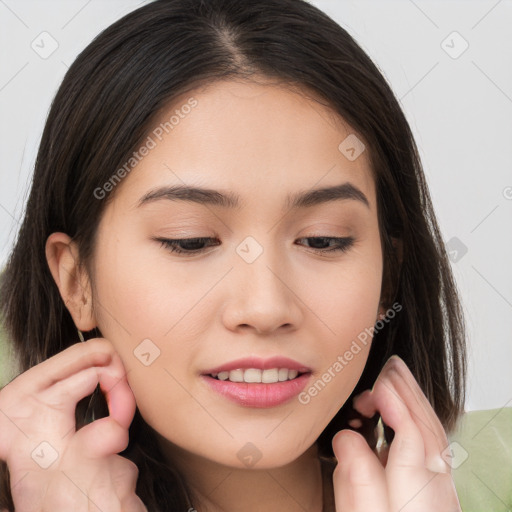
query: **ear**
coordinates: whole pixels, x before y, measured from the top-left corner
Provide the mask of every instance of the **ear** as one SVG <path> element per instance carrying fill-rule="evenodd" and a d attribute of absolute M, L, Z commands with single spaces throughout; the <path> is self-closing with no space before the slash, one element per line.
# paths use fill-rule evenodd
<path fill-rule="evenodd" d="M 81 331 L 91 331 L 97 324 L 92 305 L 92 291 L 89 278 L 84 267 L 79 264 L 77 245 L 67 234 L 58 232 L 50 235 L 46 243 L 46 257 L 50 270 L 66 306 L 71 315 L 76 326 Z"/>

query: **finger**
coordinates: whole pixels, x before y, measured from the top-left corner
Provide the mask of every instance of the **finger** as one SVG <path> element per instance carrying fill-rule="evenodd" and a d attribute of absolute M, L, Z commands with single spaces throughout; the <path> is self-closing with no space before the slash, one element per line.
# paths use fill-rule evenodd
<path fill-rule="evenodd" d="M 56 383 L 51 387 L 39 393 L 37 397 L 38 401 L 56 410 L 61 410 L 74 416 L 75 409 L 78 402 L 85 397 L 93 393 L 97 386 L 100 378 L 101 367 L 92 367 L 83 370 L 63 380 Z"/>
<path fill-rule="evenodd" d="M 13 459 L 19 459 L 22 452 L 28 457 L 33 448 L 40 442 L 51 440 L 51 446 L 59 452 L 63 437 L 75 430 L 75 411 L 77 402 L 82 398 L 93 392 L 98 382 L 98 376 L 95 368 L 90 368 L 57 383 L 53 387 L 41 392 L 28 394 L 24 391 L 20 393 L 15 389 L 6 389 L 1 392 L 8 392 L 10 405 L 8 411 L 0 411 L 0 420 L 5 419 L 6 421 L 0 421 L 0 459 L 7 461 L 12 465 Z"/>
<path fill-rule="evenodd" d="M 121 503 L 121 510 L 124 512 L 134 511 L 132 512 L 140 512 L 147 511 L 142 501 L 136 495 L 136 486 L 139 473 L 138 467 L 130 460 L 122 456 L 116 455 L 109 459 L 111 479 L 118 497 Z"/>
<path fill-rule="evenodd" d="M 107 365 L 112 361 L 113 347 L 110 342 L 102 338 L 97 338 L 84 343 L 75 344 L 56 355 L 20 374 L 1 390 L 0 401 L 0 429 L 2 433 L 0 440 L 0 459 L 5 460 L 10 450 L 13 437 L 21 433 L 28 437 L 25 431 L 25 427 L 20 426 L 18 420 L 28 420 L 33 402 L 25 400 L 20 401 L 19 397 L 33 396 L 38 401 L 42 394 L 54 385 L 84 369 L 89 368 L 95 365 L 101 366 Z M 69 399 L 62 401 L 62 389 L 70 389 L 74 396 L 75 405 L 80 398 L 93 391 L 95 386 L 91 389 L 93 379 L 91 370 L 89 374 L 81 375 L 73 380 L 70 386 L 61 386 L 57 394 L 47 393 L 43 401 L 50 402 L 52 407 L 70 412 L 73 404 L 66 405 Z M 70 420 L 69 425 L 66 425 L 68 432 L 74 425 L 74 420 Z M 126 411 L 119 420 L 125 423 L 127 415 Z M 44 415 L 47 424 L 54 416 L 48 417 Z M 85 392 L 76 390 L 85 386 Z M 21 415 L 18 419 L 16 414 L 18 410 Z"/>
<path fill-rule="evenodd" d="M 133 418 L 136 406 L 134 397 L 126 379 L 126 374 L 120 358 L 117 354 L 113 354 L 110 363 L 105 366 L 87 368 L 72 376 L 58 382 L 44 391 L 40 392 L 40 400 L 53 409 L 61 410 L 70 416 L 70 421 L 74 421 L 76 406 L 79 400 L 91 394 L 96 388 L 99 382 L 101 389 L 105 392 L 110 414 L 124 427 L 128 428 Z"/>
<path fill-rule="evenodd" d="M 110 365 L 103 368 L 96 369 L 100 387 L 105 393 L 110 415 L 106 418 L 96 420 L 79 430 L 76 435 L 83 440 L 84 446 L 88 446 L 86 453 L 93 457 L 100 457 L 120 452 L 125 449 L 128 444 L 128 430 L 136 409 L 136 402 L 132 391 L 128 384 L 123 366 L 119 356 L 114 354 Z"/>
<path fill-rule="evenodd" d="M 404 400 L 408 407 L 412 417 L 419 429 L 424 440 L 425 446 L 425 454 L 428 467 L 437 468 L 436 471 L 450 471 L 449 465 L 439 463 L 442 458 L 442 453 L 448 444 L 446 433 L 440 421 L 427 398 L 422 391 L 416 380 L 403 360 L 397 356 L 393 356 L 390 361 L 395 371 L 390 372 L 389 377 L 398 393 Z"/>
<path fill-rule="evenodd" d="M 445 485 L 438 486 L 437 481 L 433 483 L 432 479 L 441 476 L 437 472 L 433 474 L 426 466 L 425 445 L 420 431 L 410 414 L 406 406 L 388 376 L 391 371 L 389 368 L 381 373 L 371 393 L 363 395 L 354 404 L 362 414 L 372 413 L 376 410 L 380 412 L 383 421 L 394 430 L 395 436 L 388 450 L 385 474 L 388 485 L 390 506 L 392 510 L 414 511 L 441 510 L 432 506 L 436 501 L 440 490 L 451 492 Z M 446 473 L 444 476 L 452 477 Z"/>
<path fill-rule="evenodd" d="M 104 366 L 110 363 L 112 356 L 115 352 L 112 344 L 107 340 L 103 338 L 95 338 L 84 342 L 76 343 L 55 355 L 31 368 L 14 379 L 10 384 L 16 383 L 16 386 L 23 384 L 24 388 L 28 392 L 36 393 L 44 390 L 84 369 L 95 366 Z M 24 378 L 28 376 L 31 378 Z"/>
<path fill-rule="evenodd" d="M 398 394 L 388 377 L 389 367 L 386 371 L 382 371 L 378 378 L 372 391 L 361 395 L 354 401 L 354 406 L 362 415 L 371 416 L 379 412 L 384 422 L 394 430 L 395 436 L 388 453 L 388 466 L 394 464 L 403 467 L 423 467 L 425 463 L 425 451 L 423 440 L 420 432 L 410 415 L 405 404 Z"/>
<path fill-rule="evenodd" d="M 77 458 L 84 457 L 91 459 L 98 459 L 110 456 L 123 451 L 128 446 L 129 438 L 128 430 L 111 417 L 107 416 L 93 421 L 76 432 L 71 442 L 73 446 L 73 451 L 78 452 Z"/>
<path fill-rule="evenodd" d="M 112 358 L 112 362 L 110 366 L 98 370 L 99 380 L 100 387 L 105 393 L 110 415 L 121 425 L 125 428 L 128 429 L 133 419 L 136 408 L 135 398 L 127 380 L 125 369 L 119 356 L 116 352 Z"/>
<path fill-rule="evenodd" d="M 450 468 L 442 458 L 442 452 L 448 444 L 445 432 L 438 418 L 410 372 L 404 362 L 397 356 L 392 356 L 385 365 L 377 382 L 386 385 L 395 398 L 404 405 L 408 412 L 407 417 L 411 418 L 420 433 L 424 447 L 425 466 L 436 472 L 449 472 Z M 358 406 L 372 403 L 367 394 L 357 399 Z M 384 421 L 392 428 L 394 427 L 383 417 Z M 368 412 L 372 411 L 371 407 Z"/>
<path fill-rule="evenodd" d="M 139 475 L 139 471 L 137 465 L 132 461 L 120 455 L 112 455 L 108 460 L 111 478 L 119 497 L 125 496 L 135 492 L 137 480 Z"/>
<path fill-rule="evenodd" d="M 342 430 L 335 435 L 332 442 L 333 450 L 338 462 L 333 474 L 334 493 L 337 512 L 366 512 L 370 510 L 374 512 L 388 512 L 388 498 L 384 470 L 377 458 L 361 435 L 351 430 Z"/>

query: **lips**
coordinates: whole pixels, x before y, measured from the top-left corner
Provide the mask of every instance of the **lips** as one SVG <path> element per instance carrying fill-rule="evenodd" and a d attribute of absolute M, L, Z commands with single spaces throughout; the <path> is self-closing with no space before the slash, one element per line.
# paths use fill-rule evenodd
<path fill-rule="evenodd" d="M 243 406 L 263 408 L 273 407 L 287 402 L 302 391 L 310 378 L 311 372 L 310 368 L 296 361 L 282 357 L 274 357 L 269 359 L 247 358 L 233 361 L 206 371 L 201 376 L 210 389 L 233 402 Z"/>

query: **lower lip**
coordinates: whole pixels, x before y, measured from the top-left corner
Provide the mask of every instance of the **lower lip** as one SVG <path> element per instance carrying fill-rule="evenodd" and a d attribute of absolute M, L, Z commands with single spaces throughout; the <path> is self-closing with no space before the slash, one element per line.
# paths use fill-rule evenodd
<path fill-rule="evenodd" d="M 210 376 L 206 375 L 201 376 L 213 390 L 242 406 L 260 408 L 269 408 L 283 404 L 290 400 L 301 392 L 304 388 L 311 374 L 305 373 L 292 380 L 268 384 L 269 383 L 252 383 L 224 381 L 216 379 Z"/>

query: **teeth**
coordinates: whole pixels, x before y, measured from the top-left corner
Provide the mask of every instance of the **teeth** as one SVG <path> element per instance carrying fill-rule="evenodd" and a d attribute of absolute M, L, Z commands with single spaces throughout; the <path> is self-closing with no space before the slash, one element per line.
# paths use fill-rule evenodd
<path fill-rule="evenodd" d="M 243 382 L 244 380 L 244 373 L 242 369 L 236 369 L 238 370 L 233 370 L 229 372 L 225 372 L 229 374 L 229 380 L 233 382 Z"/>
<path fill-rule="evenodd" d="M 263 371 L 262 374 L 261 382 L 264 383 L 275 383 L 279 381 L 278 376 L 278 371 L 280 371 L 276 368 L 277 369 L 268 369 Z"/>
<path fill-rule="evenodd" d="M 248 369 L 244 371 L 244 382 L 251 383 L 261 383 L 262 379 L 262 370 L 256 369 Z"/>
<path fill-rule="evenodd" d="M 278 380 L 280 381 L 284 381 L 288 380 L 288 376 L 289 370 L 285 368 L 280 368 L 278 374 Z"/>
<path fill-rule="evenodd" d="M 298 371 L 285 368 L 280 369 L 276 368 L 263 370 L 252 368 L 244 370 L 242 369 L 237 369 L 230 371 L 224 371 L 211 374 L 211 376 L 220 380 L 224 381 L 228 380 L 232 382 L 261 383 L 273 383 L 282 382 L 296 378 L 298 375 Z"/>

